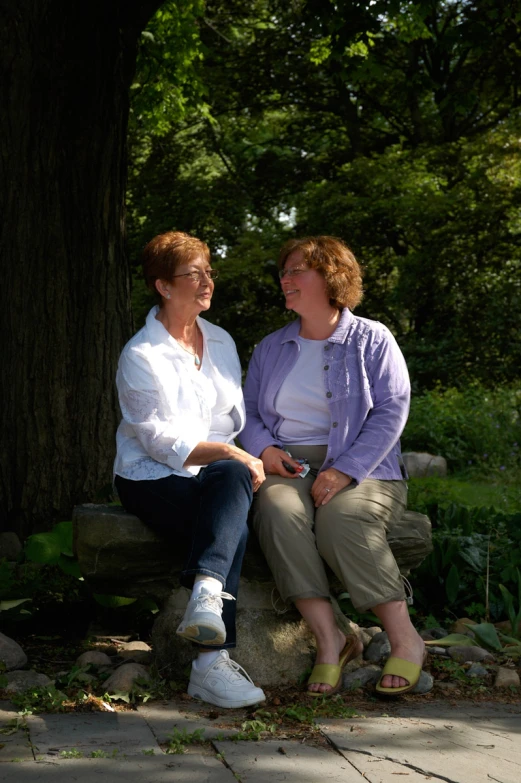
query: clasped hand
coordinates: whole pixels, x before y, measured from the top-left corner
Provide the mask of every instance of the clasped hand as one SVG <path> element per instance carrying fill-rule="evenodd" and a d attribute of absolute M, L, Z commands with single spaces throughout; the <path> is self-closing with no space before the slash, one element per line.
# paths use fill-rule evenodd
<path fill-rule="evenodd" d="M 327 504 L 336 494 L 352 482 L 352 478 L 334 468 L 329 468 L 319 473 L 312 486 L 310 492 L 316 507 Z M 298 478 L 302 468 L 298 462 L 281 449 L 271 445 L 262 452 L 261 457 L 266 474 L 275 474 L 292 479 Z M 291 473 L 285 468 L 283 462 L 293 467 L 296 473 Z"/>

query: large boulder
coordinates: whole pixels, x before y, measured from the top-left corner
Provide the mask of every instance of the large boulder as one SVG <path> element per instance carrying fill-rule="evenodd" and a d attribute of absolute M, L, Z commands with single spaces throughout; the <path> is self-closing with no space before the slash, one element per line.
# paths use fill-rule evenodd
<path fill-rule="evenodd" d="M 433 476 L 447 476 L 447 463 L 444 457 L 421 452 L 405 452 L 402 456 L 407 472 L 410 478 L 426 477 Z"/>
<path fill-rule="evenodd" d="M 18 669 L 26 664 L 28 659 L 23 650 L 17 642 L 0 632 L 0 662 L 4 663 L 6 671 Z"/>
<path fill-rule="evenodd" d="M 152 596 L 163 605 L 154 625 L 152 635 L 153 649 L 157 666 L 164 676 L 177 681 L 186 679 L 187 668 L 194 655 L 194 648 L 175 633 L 186 607 L 189 591 L 179 586 L 178 576 L 183 566 L 183 552 L 170 548 L 137 518 L 127 513 L 120 507 L 87 504 L 74 509 L 74 547 L 82 574 L 93 591 L 131 597 Z M 256 538 L 251 535 L 245 556 L 237 605 L 237 631 L 238 645 L 231 656 L 246 669 L 257 683 L 264 686 L 275 686 L 296 682 L 302 672 L 312 665 L 315 649 L 313 636 L 295 608 L 281 606 L 271 574 Z M 406 574 L 420 563 L 432 549 L 430 520 L 424 515 L 408 512 L 389 529 L 388 539 L 402 572 Z M 337 622 L 347 632 L 360 634 L 358 627 L 348 621 L 333 600 Z M 331 574 L 332 594 L 344 590 Z"/>
<path fill-rule="evenodd" d="M 165 601 L 179 584 L 178 576 L 183 566 L 183 552 L 168 545 L 137 518 L 117 506 L 86 504 L 75 508 L 73 513 L 74 533 L 74 549 L 83 577 L 94 592 L 131 597 L 152 597 L 161 602 Z M 407 511 L 402 518 L 389 527 L 388 540 L 402 573 L 406 575 L 414 568 L 418 566 L 432 549 L 431 525 L 427 516 L 414 512 Z M 269 591 L 274 587 L 271 573 L 256 538 L 252 535 L 249 540 L 242 571 L 244 578 L 251 583 L 263 583 L 269 586 Z M 333 580 L 333 591 L 336 586 Z"/>

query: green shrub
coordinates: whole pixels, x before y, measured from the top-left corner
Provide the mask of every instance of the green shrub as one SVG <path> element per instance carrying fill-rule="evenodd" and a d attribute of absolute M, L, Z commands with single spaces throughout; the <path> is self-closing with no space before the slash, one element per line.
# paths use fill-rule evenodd
<path fill-rule="evenodd" d="M 521 467 L 521 387 L 499 389 L 492 391 L 475 386 L 464 389 L 433 390 L 412 398 L 410 416 L 402 438 L 402 451 L 424 451 L 445 456 L 452 471 L 476 470 L 487 473 L 491 471 L 506 475 L 517 473 Z"/>
<path fill-rule="evenodd" d="M 464 616 L 477 620 L 489 619 L 495 622 L 505 618 L 514 611 L 505 599 L 505 589 L 515 596 L 519 594 L 519 570 L 521 566 L 521 513 L 507 514 L 491 508 L 472 508 L 452 504 L 447 507 L 430 508 L 430 517 L 433 524 L 433 551 L 414 573 L 414 587 L 417 604 L 422 611 L 441 618 L 450 615 L 454 618 Z"/>

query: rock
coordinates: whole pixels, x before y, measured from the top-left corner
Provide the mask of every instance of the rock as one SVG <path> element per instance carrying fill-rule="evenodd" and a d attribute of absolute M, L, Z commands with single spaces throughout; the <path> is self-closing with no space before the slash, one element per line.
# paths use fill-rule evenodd
<path fill-rule="evenodd" d="M 120 508 L 88 504 L 74 508 L 74 548 L 84 580 L 94 592 L 133 597 L 151 596 L 163 606 L 153 626 L 152 636 L 155 662 L 165 677 L 175 680 L 186 680 L 186 667 L 194 656 L 194 649 L 174 633 L 184 613 L 189 593 L 178 585 L 178 577 L 183 565 L 183 553 L 177 548 L 169 547 L 137 518 Z M 242 570 L 241 583 L 237 605 L 237 630 L 238 646 L 232 655 L 261 686 L 295 685 L 301 674 L 313 664 L 315 653 L 314 638 L 293 605 L 282 615 L 275 613 L 272 603 L 273 579 L 255 536 L 250 536 Z M 430 521 L 425 515 L 407 512 L 400 520 L 390 526 L 388 540 L 400 568 L 406 572 L 417 566 L 432 549 Z M 332 601 L 338 624 L 346 633 L 355 633 L 366 643 L 367 639 L 356 625 L 337 612 Z M 345 589 L 332 579 L 331 590 L 334 595 L 337 584 L 340 592 Z"/>
<path fill-rule="evenodd" d="M 391 647 L 386 632 L 382 631 L 374 636 L 370 644 L 364 652 L 364 658 L 365 660 L 375 664 L 381 664 L 385 662 L 391 653 Z"/>
<path fill-rule="evenodd" d="M 432 628 L 430 628 L 427 632 L 431 635 L 432 639 L 441 639 L 448 635 L 448 631 L 445 629 L 441 627 L 436 627 Z"/>
<path fill-rule="evenodd" d="M 434 683 L 434 679 L 432 675 L 428 672 L 422 671 L 418 682 L 416 686 L 410 692 L 411 694 L 415 694 L 419 695 L 428 693 L 432 690 Z"/>
<path fill-rule="evenodd" d="M 21 543 L 16 533 L 12 532 L 4 532 L 0 534 L 0 561 L 4 559 L 10 562 L 14 562 L 17 561 L 22 549 Z"/>
<path fill-rule="evenodd" d="M 122 651 L 145 651 L 149 652 L 153 649 L 145 642 L 141 641 L 132 641 L 128 642 L 122 642 L 119 646 L 119 654 Z"/>
<path fill-rule="evenodd" d="M 23 650 L 18 643 L 0 632 L 0 662 L 4 663 L 7 671 L 11 670 L 18 669 L 26 664 L 28 659 Z"/>
<path fill-rule="evenodd" d="M 372 664 L 346 674 L 344 672 L 342 690 L 356 690 L 367 685 L 372 685 L 377 683 L 381 675 L 381 668 L 376 665 Z"/>
<path fill-rule="evenodd" d="M 424 452 L 407 452 L 402 454 L 403 461 L 405 465 L 408 474 L 410 478 L 433 476 L 447 476 L 447 463 L 444 457 L 432 455 Z"/>
<path fill-rule="evenodd" d="M 104 689 L 108 694 L 121 693 L 131 693 L 135 682 L 138 679 L 150 680 L 150 676 L 147 670 L 143 665 L 136 663 L 125 663 L 118 668 L 104 683 Z"/>
<path fill-rule="evenodd" d="M 435 637 L 427 630 L 423 630 L 419 632 L 420 637 L 425 641 L 434 641 Z"/>
<path fill-rule="evenodd" d="M 117 506 L 86 504 L 74 507 L 73 516 L 74 541 L 73 546 L 83 576 L 93 592 L 131 597 L 152 597 L 161 602 L 167 600 L 171 591 L 179 587 L 179 574 L 184 564 L 184 552 L 178 547 L 168 545 L 137 518 Z M 400 568 L 405 575 L 413 568 L 417 567 L 432 550 L 431 525 L 427 516 L 407 510 L 402 518 L 389 524 L 388 542 Z M 272 582 L 272 577 L 256 538 L 252 535 L 249 540 L 242 571 L 245 579 L 251 582 Z"/>
<path fill-rule="evenodd" d="M 293 606 L 281 617 L 274 613 L 271 603 L 271 585 L 242 581 L 237 603 L 237 618 L 236 622 L 238 645 L 231 653 L 231 657 L 244 667 L 256 684 L 274 686 L 295 684 L 301 674 L 313 665 L 315 654 L 314 638 L 307 625 Z M 163 677 L 175 680 L 186 680 L 186 669 L 195 655 L 194 647 L 174 633 L 183 615 L 189 593 L 184 587 L 174 592 L 155 621 L 152 631 L 152 642 L 157 666 Z"/>
<path fill-rule="evenodd" d="M 22 671 L 11 671 L 6 674 L 8 682 L 4 689 L 8 693 L 21 693 L 31 688 L 43 687 L 52 683 L 51 679 L 42 673 L 38 673 L 32 670 L 26 670 Z"/>
<path fill-rule="evenodd" d="M 148 665 L 152 663 L 154 659 L 153 653 L 150 650 L 150 652 L 142 650 L 121 650 L 118 654 L 120 658 L 126 661 L 133 661 L 144 665 Z"/>
<path fill-rule="evenodd" d="M 433 646 L 429 645 L 428 650 L 429 654 L 434 655 L 448 657 L 448 648 Z"/>
<path fill-rule="evenodd" d="M 83 652 L 76 660 L 76 664 L 80 666 L 86 666 L 90 664 L 101 667 L 112 667 L 112 662 L 109 656 L 102 652 L 94 650 Z"/>
<path fill-rule="evenodd" d="M 512 636 L 512 626 L 509 620 L 505 620 L 494 624 L 496 629 L 506 635 Z M 517 629 L 517 634 L 521 636 L 521 620 Z"/>
<path fill-rule="evenodd" d="M 468 628 L 468 625 L 476 625 L 476 622 L 468 618 L 463 617 L 455 621 L 451 627 L 450 632 L 457 634 L 463 634 L 471 638 L 475 638 L 475 635 L 472 630 Z"/>
<path fill-rule="evenodd" d="M 459 684 L 453 682 L 447 681 L 436 681 L 436 685 L 439 689 L 447 691 L 453 691 L 458 689 L 459 688 Z"/>
<path fill-rule="evenodd" d="M 127 661 L 134 661 L 146 665 L 152 663 L 153 657 L 152 648 L 144 642 L 140 641 L 133 641 L 131 642 L 123 643 L 119 646 L 118 653 L 119 657 Z"/>
<path fill-rule="evenodd" d="M 473 678 L 482 679 L 488 676 L 489 672 L 485 667 L 478 663 L 473 663 L 469 668 L 466 673 L 467 677 Z"/>
<path fill-rule="evenodd" d="M 372 639 L 372 636 L 371 636 L 365 632 L 365 629 L 360 629 L 360 638 L 363 644 L 364 648 L 366 648 L 370 643 Z"/>
<path fill-rule="evenodd" d="M 373 637 L 382 632 L 382 628 L 377 626 L 372 626 L 374 627 L 364 628 L 362 629 L 364 633 L 372 639 Z"/>
<path fill-rule="evenodd" d="M 499 667 L 495 678 L 494 687 L 498 688 L 519 687 L 520 685 L 520 679 L 519 675 L 515 670 L 504 667 Z"/>
<path fill-rule="evenodd" d="M 345 674 L 349 674 L 363 667 L 364 667 L 364 661 L 363 656 L 361 653 L 360 655 L 348 662 L 345 666 L 343 670 Z"/>
<path fill-rule="evenodd" d="M 493 657 L 490 652 L 482 648 L 473 646 L 453 646 L 448 649 L 448 653 L 451 658 L 459 663 L 478 662 L 488 659 L 493 663 Z"/>

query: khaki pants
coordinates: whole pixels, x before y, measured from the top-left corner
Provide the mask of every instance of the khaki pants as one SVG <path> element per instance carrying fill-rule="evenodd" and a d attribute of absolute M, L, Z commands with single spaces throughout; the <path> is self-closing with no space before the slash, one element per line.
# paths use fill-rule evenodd
<path fill-rule="evenodd" d="M 333 497 L 327 504 L 316 509 L 310 492 L 315 477 L 288 479 L 273 475 L 266 478 L 255 498 L 253 510 L 253 525 L 281 596 L 286 601 L 302 598 L 329 597 L 329 587 L 324 562 L 330 567 L 347 590 L 356 609 L 362 612 L 379 604 L 405 599 L 403 583 L 394 557 L 387 542 L 386 531 L 391 520 L 401 517 L 406 507 L 407 489 L 404 481 L 366 479 L 361 485 L 350 485 Z M 317 470 L 322 466 L 326 453 L 326 446 L 295 446 L 287 447 L 294 458 L 307 458 L 311 467 Z"/>

